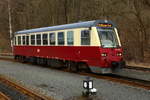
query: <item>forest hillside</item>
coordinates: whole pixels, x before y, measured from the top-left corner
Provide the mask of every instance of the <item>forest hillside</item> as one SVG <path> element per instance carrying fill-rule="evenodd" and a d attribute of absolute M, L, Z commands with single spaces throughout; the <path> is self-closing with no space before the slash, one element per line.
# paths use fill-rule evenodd
<path fill-rule="evenodd" d="M 9 3 L 11 9 L 10 10 L 11 15 L 12 19 L 12 28 L 13 32 L 20 30 L 49 26 L 57 25 L 76 22 L 81 21 L 93 20 L 98 19 L 107 19 L 111 20 L 116 23 L 119 30 L 121 40 L 123 48 L 124 48 L 124 56 L 126 60 L 130 60 L 145 62 L 150 62 L 150 0 L 0 0 L 0 52 L 9 52 L 11 51 L 10 46 L 9 27 L 8 6 Z"/>

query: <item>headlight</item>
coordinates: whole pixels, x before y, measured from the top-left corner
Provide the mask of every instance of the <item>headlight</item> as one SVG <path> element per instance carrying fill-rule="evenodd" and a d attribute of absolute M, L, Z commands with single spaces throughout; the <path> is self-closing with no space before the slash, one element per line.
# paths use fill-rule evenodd
<path fill-rule="evenodd" d="M 122 56 L 122 53 L 117 53 L 117 56 Z"/>
<path fill-rule="evenodd" d="M 106 53 L 102 53 L 101 56 L 106 57 L 108 55 Z"/>

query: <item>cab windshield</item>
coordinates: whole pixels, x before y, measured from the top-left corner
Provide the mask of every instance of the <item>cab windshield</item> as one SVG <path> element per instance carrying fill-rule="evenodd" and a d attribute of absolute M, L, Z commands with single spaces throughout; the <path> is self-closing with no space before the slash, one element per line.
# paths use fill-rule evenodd
<path fill-rule="evenodd" d="M 115 47 L 118 47 L 119 45 L 117 37 L 115 31 L 112 29 L 103 29 L 97 28 L 98 33 L 99 37 L 99 38 L 101 42 L 102 47 L 107 47 L 105 48 L 113 47 L 111 48 Z"/>

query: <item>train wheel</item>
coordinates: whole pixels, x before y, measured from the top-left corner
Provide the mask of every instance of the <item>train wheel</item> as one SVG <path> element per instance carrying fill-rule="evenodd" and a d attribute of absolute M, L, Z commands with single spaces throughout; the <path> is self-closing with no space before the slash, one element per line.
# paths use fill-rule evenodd
<path fill-rule="evenodd" d="M 91 72 L 87 64 L 85 63 L 81 63 L 83 62 L 79 63 L 78 64 L 79 71 Z"/>
<path fill-rule="evenodd" d="M 69 71 L 74 72 L 78 72 L 78 67 L 76 62 L 69 61 L 67 65 Z"/>
<path fill-rule="evenodd" d="M 17 56 L 15 54 L 14 59 L 17 60 Z"/>
<path fill-rule="evenodd" d="M 22 63 L 25 63 L 25 58 L 26 60 L 25 56 L 18 56 L 18 61 Z"/>
<path fill-rule="evenodd" d="M 52 67 L 52 63 L 51 65 L 52 60 L 51 59 L 47 59 L 47 65 L 51 67 Z"/>
<path fill-rule="evenodd" d="M 37 58 L 35 57 L 30 57 L 29 60 L 32 64 L 37 64 Z"/>
<path fill-rule="evenodd" d="M 22 56 L 21 62 L 24 63 L 26 62 L 26 57 L 24 56 Z"/>

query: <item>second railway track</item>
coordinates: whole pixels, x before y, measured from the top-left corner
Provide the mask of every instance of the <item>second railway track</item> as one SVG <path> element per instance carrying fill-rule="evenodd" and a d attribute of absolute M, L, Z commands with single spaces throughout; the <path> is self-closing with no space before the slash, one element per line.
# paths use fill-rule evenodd
<path fill-rule="evenodd" d="M 40 94 L 38 92 L 31 90 L 27 88 L 26 88 L 20 84 L 16 82 L 12 81 L 12 79 L 10 79 L 4 76 L 0 75 L 0 92 L 1 90 L 0 96 L 1 96 L 0 100 L 53 100 L 53 99 Z"/>
<path fill-rule="evenodd" d="M 143 88 L 149 90 L 150 90 L 150 81 L 148 81 L 137 79 L 127 77 L 116 75 L 102 75 L 90 73 L 82 73 L 82 72 L 78 74 L 83 75 L 94 77 L 95 78 L 109 80 L 110 81 L 119 83 L 124 84 L 130 85 L 130 86 Z"/>
<path fill-rule="evenodd" d="M 75 74 L 77 74 L 87 76 L 94 77 L 95 78 L 109 80 L 110 81 L 119 83 L 124 84 L 130 85 L 130 86 L 143 88 L 149 90 L 150 90 L 150 81 L 146 81 L 141 79 L 142 80 L 133 78 L 122 76 L 117 75 L 113 74 L 109 75 L 96 74 L 92 73 L 79 72 Z M 4 60 L 8 60 L 16 62 L 18 61 L 8 58 L 0 58 Z M 65 70 L 59 70 L 62 71 L 72 73 L 72 72 Z M 30 64 L 32 63 L 27 63 Z"/>
<path fill-rule="evenodd" d="M 0 93 L 0 100 L 12 100 L 10 98 L 1 92 Z"/>

